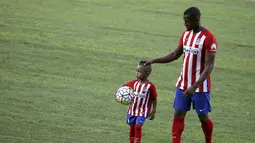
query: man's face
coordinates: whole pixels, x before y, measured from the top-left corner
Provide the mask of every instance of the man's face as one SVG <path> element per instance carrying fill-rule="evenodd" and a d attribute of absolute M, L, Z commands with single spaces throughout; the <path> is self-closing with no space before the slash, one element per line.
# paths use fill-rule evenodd
<path fill-rule="evenodd" d="M 187 30 L 189 31 L 195 29 L 198 25 L 198 21 L 196 17 L 194 16 L 188 15 L 184 15 L 183 20 L 184 18 L 184 24 Z"/>

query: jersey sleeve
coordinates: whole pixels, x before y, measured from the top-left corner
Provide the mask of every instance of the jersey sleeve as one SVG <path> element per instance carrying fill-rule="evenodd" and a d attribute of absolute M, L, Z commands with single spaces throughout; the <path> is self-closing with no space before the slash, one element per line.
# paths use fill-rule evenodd
<path fill-rule="evenodd" d="M 205 42 L 205 46 L 204 44 L 205 48 L 205 51 L 211 53 L 216 53 L 218 44 L 217 45 L 217 41 L 214 35 L 210 34 L 207 38 L 206 36 Z"/>
<path fill-rule="evenodd" d="M 179 40 L 178 46 L 183 46 L 183 37 L 185 32 L 184 31 Z"/>
<path fill-rule="evenodd" d="M 133 87 L 136 80 L 131 80 L 133 81 L 129 81 L 124 84 L 126 86 L 128 86 L 132 88 L 133 89 L 135 87 Z"/>
<path fill-rule="evenodd" d="M 152 83 L 151 89 L 151 93 L 152 99 L 156 99 L 158 96 L 155 85 L 153 84 Z"/>

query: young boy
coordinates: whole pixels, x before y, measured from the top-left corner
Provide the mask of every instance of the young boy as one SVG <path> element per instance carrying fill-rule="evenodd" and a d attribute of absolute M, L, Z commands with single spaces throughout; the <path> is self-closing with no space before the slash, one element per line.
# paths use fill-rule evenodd
<path fill-rule="evenodd" d="M 152 70 L 151 65 L 144 65 L 144 62 L 141 62 L 137 65 L 136 70 L 136 75 L 137 79 L 126 83 L 125 85 L 130 87 L 134 90 L 135 96 L 133 100 L 132 104 L 130 104 L 128 111 L 126 123 L 130 126 L 130 133 L 129 135 L 130 139 L 130 143 L 141 143 L 142 133 L 142 127 L 147 117 L 148 118 L 152 121 L 155 117 L 156 110 L 157 104 L 157 94 L 156 89 L 154 84 L 148 80 L 148 78 Z"/>

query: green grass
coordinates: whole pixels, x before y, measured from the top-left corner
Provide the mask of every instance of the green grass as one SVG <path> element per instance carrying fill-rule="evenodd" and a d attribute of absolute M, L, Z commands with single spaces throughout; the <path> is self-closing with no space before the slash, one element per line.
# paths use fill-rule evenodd
<path fill-rule="evenodd" d="M 212 97 L 212 103 L 213 111 L 211 115 L 215 125 L 213 139 L 215 143 L 255 143 L 255 112 L 254 108 L 255 78 L 255 39 L 255 19 L 255 2 L 240 0 L 199 0 L 193 1 L 187 0 L 64 0 L 0 0 L 0 143 L 70 143 L 128 143 L 128 127 L 125 123 L 127 107 L 116 103 L 113 99 L 113 94 L 118 87 L 125 82 L 135 78 L 135 64 L 142 59 L 147 59 L 163 55 L 174 48 L 183 30 L 182 12 L 187 8 L 194 5 L 199 6 L 202 12 L 202 23 L 216 35 L 219 45 L 216 60 L 215 70 L 212 75 L 213 88 Z M 147 121 L 143 130 L 143 143 L 169 143 L 171 139 L 171 122 L 173 115 L 172 107 L 175 84 L 181 68 L 181 59 L 173 63 L 165 65 L 153 65 L 154 69 L 150 79 L 156 84 L 159 96 L 157 115 L 155 121 Z M 196 143 L 205 142 L 199 121 L 194 111 L 188 113 L 183 139 L 183 143 Z"/>

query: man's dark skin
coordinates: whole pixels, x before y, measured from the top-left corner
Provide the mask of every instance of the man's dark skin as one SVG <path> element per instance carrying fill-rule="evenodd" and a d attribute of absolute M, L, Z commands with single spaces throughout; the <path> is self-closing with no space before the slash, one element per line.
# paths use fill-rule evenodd
<path fill-rule="evenodd" d="M 192 96 L 195 92 L 196 89 L 200 87 L 200 86 L 208 77 L 211 73 L 214 67 L 215 53 L 211 53 L 205 52 L 205 59 L 204 64 L 205 62 L 205 67 L 199 79 L 190 87 L 184 91 L 184 95 L 187 96 Z M 146 61 L 145 65 L 146 64 L 163 63 L 169 63 L 174 61 L 178 59 L 183 53 L 183 46 L 178 46 L 177 48 L 165 56 Z M 193 33 L 197 33 L 203 30 L 204 29 L 200 22 L 200 17 L 195 16 L 195 15 L 188 14 L 183 16 L 185 26 L 188 31 L 193 30 Z M 185 118 L 187 111 L 183 111 L 178 109 L 175 109 L 174 116 L 176 118 Z M 202 123 L 206 123 L 208 120 L 208 114 L 199 114 L 198 116 L 201 122 Z"/>

